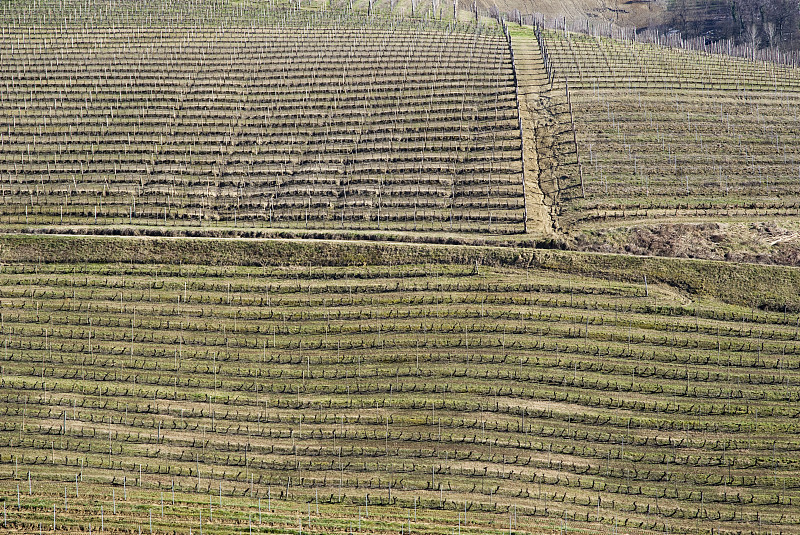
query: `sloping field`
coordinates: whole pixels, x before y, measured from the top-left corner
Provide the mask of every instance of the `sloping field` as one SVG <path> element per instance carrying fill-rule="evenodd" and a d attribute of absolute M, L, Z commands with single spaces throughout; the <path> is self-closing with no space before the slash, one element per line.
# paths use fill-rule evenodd
<path fill-rule="evenodd" d="M 169 3 L 25 2 L 4 6 L 0 44 L 0 176 L 0 222 L 6 229 L 82 226 L 193 227 L 382 229 L 514 233 L 524 230 L 521 146 L 513 73 L 507 41 L 498 27 L 468 26 L 431 20 L 408 21 L 334 12 L 306 12 L 260 4 L 218 2 L 175 6 Z"/>
<path fill-rule="evenodd" d="M 8 236 L 9 232 L 263 234 L 304 229 L 351 237 L 385 229 L 394 237 L 511 234 L 525 230 L 525 215 L 576 233 L 653 220 L 668 222 L 789 220 L 797 215 L 797 78 L 793 70 L 553 32 L 542 33 L 543 57 L 532 30 L 514 30 L 515 60 L 500 28 L 251 2 L 30 2 L 0 7 L 0 248 L 0 495 L 3 533 L 251 534 L 256 533 L 514 534 L 521 533 L 800 533 L 800 270 L 788 268 L 505 248 L 303 240 L 166 239 Z"/>
<path fill-rule="evenodd" d="M 742 222 L 775 221 L 791 225 L 800 214 L 800 123 L 800 70 L 774 64 L 665 48 L 657 46 L 555 31 L 541 31 L 542 40 L 557 86 L 567 79 L 582 171 L 575 167 L 571 174 L 576 178 L 582 173 L 582 187 L 562 192 L 561 225 L 567 229 L 595 229 L 642 223 Z"/>
<path fill-rule="evenodd" d="M 800 472 L 797 465 L 800 368 L 797 314 L 753 310 L 687 294 L 651 281 L 620 282 L 523 267 L 442 262 L 443 256 L 492 259 L 483 249 L 398 248 L 382 262 L 360 260 L 381 257 L 382 246 L 337 246 L 311 254 L 306 262 L 278 265 L 310 247 L 262 244 L 263 257 L 246 245 L 221 248 L 242 253 L 236 263 L 211 253 L 205 265 L 126 262 L 148 248 L 146 242 L 94 242 L 114 263 L 62 263 L 45 247 L 33 243 L 0 273 L 2 312 L 0 471 L 4 532 L 89 531 L 89 525 L 115 533 L 268 533 L 453 533 L 536 533 L 566 529 L 612 532 L 727 533 L 800 532 Z M 192 251 L 191 242 L 162 242 L 155 248 Z M 5 258 L 17 257 L 18 243 L 4 241 Z M 761 268 L 765 277 L 778 279 L 780 268 Z M 387 262 L 399 254 L 413 263 Z"/>

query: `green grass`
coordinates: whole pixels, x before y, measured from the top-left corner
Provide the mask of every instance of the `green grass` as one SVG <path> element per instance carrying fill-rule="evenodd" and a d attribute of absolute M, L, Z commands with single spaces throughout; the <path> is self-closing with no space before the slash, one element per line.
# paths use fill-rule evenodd
<path fill-rule="evenodd" d="M 800 533 L 800 268 L 530 249 L 527 236 L 489 236 L 514 229 L 470 211 L 454 226 L 435 214 L 409 231 L 410 219 L 374 220 L 366 204 L 347 225 L 292 223 L 243 228 L 239 219 L 193 226 L 194 203 L 175 211 L 174 225 L 161 226 L 164 193 L 156 180 L 149 199 L 159 209 L 126 219 L 127 195 L 103 227 L 90 222 L 96 195 L 88 188 L 83 206 L 72 192 L 63 222 L 60 194 L 40 198 L 39 183 L 18 181 L 16 172 L 3 186 L 0 239 L 0 533 L 68 532 L 241 534 L 246 533 L 516 534 L 527 533 Z M 585 200 L 562 192 L 564 223 L 613 211 L 626 221 L 681 212 L 682 217 L 716 217 L 720 205 L 716 182 L 684 197 L 668 179 L 642 198 L 638 173 L 619 154 L 656 150 L 666 133 L 633 135 L 654 117 L 673 125 L 686 110 L 673 113 L 660 78 L 654 91 L 622 91 L 618 86 L 633 46 L 649 67 L 662 54 L 657 49 L 574 37 L 584 53 L 561 58 L 561 67 L 579 75 L 572 96 L 588 195 Z M 325 20 L 340 31 L 360 31 L 354 14 L 282 11 L 262 2 L 223 2 L 214 10 L 189 10 L 185 24 L 273 23 L 301 28 Z M 148 25 L 149 7 L 70 4 L 60 6 L 70 21 Z M 792 206 L 773 202 L 775 195 L 793 191 L 787 174 L 773 191 L 753 193 L 754 184 L 740 180 L 724 202 L 748 217 Z M 141 138 L 157 157 L 182 157 L 189 145 L 161 143 L 160 107 L 172 100 L 143 89 L 151 131 Z M 28 158 L 19 145 L 52 133 L 31 108 L 23 134 L 6 144 L 6 167 Z M 697 86 L 692 69 L 753 69 L 692 55 L 682 97 L 707 90 L 712 99 L 733 89 Z M 12 6 L 0 13 L 15 32 L 53 19 L 44 2 L 28 12 Z M 447 23 L 380 19 L 380 24 L 406 32 L 451 31 Z M 87 155 L 99 140 L 120 132 L 101 125 L 72 146 Z M 480 42 L 505 44 L 494 29 L 459 26 L 452 34 L 480 33 Z M 766 154 L 770 146 L 756 124 L 741 142 Z M 174 234 L 175 237 L 34 235 L 60 232 Z M 35 80 L 42 57 L 28 30 L 25 46 L 37 63 L 23 68 Z M 74 94 L 109 105 L 115 91 L 100 95 L 88 82 Z M 254 149 L 246 143 L 228 146 L 232 170 Z M 672 149 L 690 146 L 698 130 L 668 134 Z M 754 82 L 746 94 L 765 95 L 770 110 L 777 105 L 769 87 Z M 589 61 L 600 49 L 613 58 L 611 74 Z M 567 104 L 557 87 L 548 97 L 563 122 Z M 707 144 L 715 109 L 696 116 Z M 594 136 L 610 146 L 587 160 L 584 153 Z M 159 4 L 155 14 L 168 21 L 180 14 L 173 5 Z M 666 69 L 671 72 L 691 56 L 670 52 Z M 234 102 L 214 93 L 224 115 L 235 109 Z M 782 73 L 782 91 L 794 92 L 793 73 Z M 216 135 L 224 137 L 234 127 L 215 118 Z M 33 152 L 49 163 L 60 147 Z M 407 193 L 395 196 L 399 212 L 409 209 Z M 405 121 L 411 131 L 424 125 L 419 114 Z M 240 34 L 225 34 L 224 46 L 238 46 Z M 473 136 L 466 145 L 474 157 L 482 155 Z M 224 152 L 216 136 L 208 155 Z M 554 145 L 573 134 L 553 131 Z M 593 172 L 613 170 L 610 184 Z M 591 107 L 614 101 L 612 113 Z M 196 102 L 210 97 L 200 82 Z M 165 38 L 183 43 L 183 29 Z M 59 26 L 49 44 L 66 38 Z M 706 168 L 691 177 L 707 182 Z M 340 138 L 334 150 L 351 150 Z M 165 39 L 150 33 L 153 47 Z"/>
<path fill-rule="evenodd" d="M 796 268 L 699 260 L 625 256 L 523 248 L 452 245 L 381 243 L 358 241 L 347 242 L 331 240 L 232 239 L 162 238 L 134 237 L 127 238 L 0 235 L 0 256 L 4 261 L 34 263 L 68 262 L 79 263 L 117 262 L 254 266 L 374 266 L 413 263 L 435 263 L 456 264 L 472 268 L 477 261 L 480 266 L 552 269 L 552 271 L 640 283 L 647 277 L 651 283 L 664 283 L 680 291 L 702 298 L 706 297 L 737 305 L 780 312 L 800 310 L 800 274 Z"/>

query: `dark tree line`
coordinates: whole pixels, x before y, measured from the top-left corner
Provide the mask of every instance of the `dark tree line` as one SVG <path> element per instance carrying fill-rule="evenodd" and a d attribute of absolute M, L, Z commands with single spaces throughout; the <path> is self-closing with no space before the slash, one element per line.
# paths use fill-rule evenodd
<path fill-rule="evenodd" d="M 738 44 L 747 44 L 756 48 L 775 47 L 784 50 L 800 50 L 800 0 L 674 0 L 670 6 L 670 27 L 681 32 L 686 37 L 695 37 L 704 36 L 710 40 L 731 39 Z"/>

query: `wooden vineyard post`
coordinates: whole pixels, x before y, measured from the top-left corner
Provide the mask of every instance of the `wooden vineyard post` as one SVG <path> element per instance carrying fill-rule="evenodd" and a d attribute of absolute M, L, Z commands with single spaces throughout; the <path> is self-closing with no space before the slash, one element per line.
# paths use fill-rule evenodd
<path fill-rule="evenodd" d="M 521 112 L 519 100 L 518 81 L 514 54 L 510 34 L 505 20 L 502 20 L 503 29 L 506 37 L 511 59 L 515 93 L 515 101 L 517 110 L 518 126 L 520 138 L 520 148 L 521 154 L 523 209 L 523 232 L 527 234 L 528 230 L 527 222 L 528 217 L 526 187 L 523 129 L 521 119 Z"/>
<path fill-rule="evenodd" d="M 534 31 L 539 47 L 545 69 L 546 70 L 551 91 L 553 89 L 554 75 L 547 48 L 541 33 L 541 29 L 537 21 L 534 25 Z"/>

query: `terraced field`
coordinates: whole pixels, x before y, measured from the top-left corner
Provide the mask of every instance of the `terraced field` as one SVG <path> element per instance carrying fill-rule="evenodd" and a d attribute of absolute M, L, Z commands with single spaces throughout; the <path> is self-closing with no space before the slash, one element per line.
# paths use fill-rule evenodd
<path fill-rule="evenodd" d="M 568 238 L 626 226 L 663 223 L 794 221 L 800 205 L 796 70 L 559 32 L 431 17 L 448 6 L 414 3 L 415 19 L 367 2 L 367 14 L 343 5 L 216 0 L 200 3 L 25 0 L 0 6 L 0 330 L 0 533 L 315 533 L 448 534 L 587 533 L 800 533 L 800 273 L 793 268 L 583 254 L 512 247 L 443 246 L 313 240 L 222 240 L 207 236 L 286 236 L 446 240 L 525 244 L 525 233 L 565 230 Z M 194 239 L 27 237 L 10 233 L 167 234 L 205 236 Z"/>
<path fill-rule="evenodd" d="M 4 502 L 4 531 L 85 531 L 89 525 L 114 532 L 170 533 L 294 532 L 515 533 L 581 529 L 624 532 L 717 533 L 800 532 L 800 470 L 797 465 L 800 368 L 797 314 L 764 312 L 694 297 L 654 283 L 625 283 L 542 270 L 441 263 L 279 267 L 276 255 L 242 258 L 251 267 L 229 265 L 212 255 L 206 265 L 118 263 L 54 263 L 7 262 L 0 275 L 2 310 L 2 428 L 0 432 L 0 493 Z"/>
<path fill-rule="evenodd" d="M 789 224 L 797 218 L 800 207 L 800 159 L 798 105 L 800 101 L 800 70 L 771 63 L 672 49 L 666 47 L 543 29 L 540 37 L 554 83 L 564 89 L 566 79 L 570 96 L 580 162 L 568 175 L 581 180 L 582 188 L 562 189 L 561 225 L 566 229 L 595 229 L 634 224 L 775 221 Z"/>
<path fill-rule="evenodd" d="M 0 67 L 5 84 L 0 91 L 0 224 L 9 229 L 88 227 L 159 227 L 173 233 L 189 227 L 377 229 L 462 232 L 519 233 L 525 229 L 521 145 L 514 77 L 508 42 L 497 26 L 470 26 L 435 20 L 410 20 L 337 11 L 310 11 L 254 2 L 176 6 L 171 3 L 31 2 L 3 6 Z"/>

